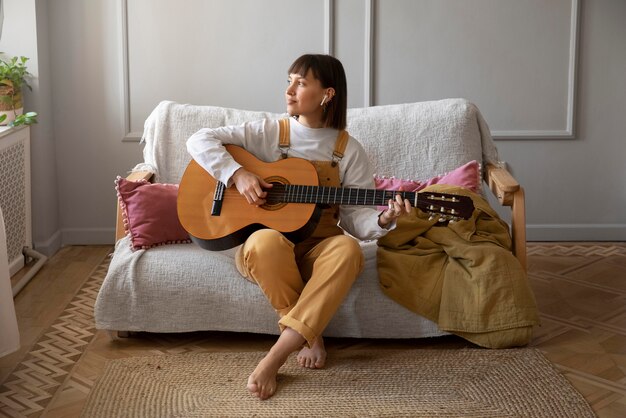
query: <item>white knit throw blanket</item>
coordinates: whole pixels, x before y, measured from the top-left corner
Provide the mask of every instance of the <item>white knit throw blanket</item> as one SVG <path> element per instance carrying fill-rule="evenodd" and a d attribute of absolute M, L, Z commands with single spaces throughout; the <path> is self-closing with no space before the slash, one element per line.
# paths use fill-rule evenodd
<path fill-rule="evenodd" d="M 375 168 L 376 174 L 401 178 L 422 180 L 448 172 L 472 160 L 476 160 L 481 163 L 498 161 L 497 151 L 486 123 L 476 106 L 464 99 L 445 99 L 447 100 L 348 109 L 348 132 L 363 144 Z M 276 119 L 286 117 L 286 114 L 241 110 L 209 106 L 199 106 L 163 101 L 153 111 L 146 121 L 142 140 L 146 143 L 143 151 L 144 163 L 134 168 L 156 172 L 156 182 L 178 183 L 191 157 L 187 153 L 185 141 L 200 128 L 240 124 L 244 122 L 264 118 Z"/>

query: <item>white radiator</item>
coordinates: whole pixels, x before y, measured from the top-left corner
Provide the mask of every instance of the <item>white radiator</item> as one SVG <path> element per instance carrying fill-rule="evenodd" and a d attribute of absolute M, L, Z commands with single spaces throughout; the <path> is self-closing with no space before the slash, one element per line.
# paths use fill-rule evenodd
<path fill-rule="evenodd" d="M 0 127 L 0 205 L 4 217 L 6 236 L 8 260 L 10 275 L 12 276 L 25 265 L 25 258 L 23 252 L 24 247 L 32 248 L 31 218 L 30 161 L 30 129 L 26 127 L 9 129 L 4 127 Z"/>

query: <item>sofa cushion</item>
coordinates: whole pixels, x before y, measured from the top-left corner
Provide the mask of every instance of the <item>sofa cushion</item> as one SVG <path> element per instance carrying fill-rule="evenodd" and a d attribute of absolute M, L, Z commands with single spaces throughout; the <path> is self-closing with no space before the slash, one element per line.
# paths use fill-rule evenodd
<path fill-rule="evenodd" d="M 280 330 L 278 324 L 279 318 L 258 286 L 245 279 L 236 271 L 232 250 L 221 252 L 207 251 L 193 244 L 159 246 L 148 250 L 131 251 L 128 236 L 118 241 L 107 274 L 99 291 L 95 305 L 95 320 L 97 329 L 157 332 L 185 332 L 208 330 L 278 334 Z M 415 338 L 445 335 L 435 323 L 408 310 L 382 293 L 378 279 L 376 261 L 376 241 L 360 242 L 366 260 L 363 270 L 323 334 L 330 337 L 378 338 Z"/>
<path fill-rule="evenodd" d="M 498 161 L 497 152 L 488 128 L 477 107 L 465 99 L 447 99 L 436 101 L 390 105 L 348 110 L 348 132 L 362 143 L 373 164 L 377 175 L 409 179 L 426 179 L 454 169 L 472 160 L 476 160 L 482 166 L 487 162 Z"/>
<path fill-rule="evenodd" d="M 131 181 L 118 177 L 115 182 L 117 194 L 126 234 L 130 237 L 130 245 L 133 250 L 150 248 L 159 245 L 177 243 L 186 243 L 191 242 L 188 234 L 183 228 L 179 221 L 177 213 L 177 203 L 178 185 L 172 184 L 150 183 L 145 180 Z"/>
<path fill-rule="evenodd" d="M 471 160 L 476 160 L 479 164 L 498 161 L 496 149 L 485 122 L 476 106 L 464 99 L 446 99 L 435 101 L 348 109 L 348 130 L 365 148 L 378 175 L 393 176 L 400 178 L 426 179 L 454 169 Z M 199 106 L 163 101 L 153 111 L 145 122 L 143 138 L 145 145 L 143 152 L 145 164 L 154 168 L 156 182 L 179 183 L 183 173 L 191 158 L 187 152 L 185 143 L 192 134 L 204 127 L 217 127 L 227 125 L 237 125 L 247 121 L 265 118 L 277 119 L 285 117 L 284 113 L 260 112 L 209 106 Z"/>
<path fill-rule="evenodd" d="M 156 107 L 145 121 L 142 139 L 145 144 L 143 152 L 144 162 L 155 174 L 154 181 L 158 182 L 178 184 L 191 158 L 186 149 L 186 141 L 193 134 L 202 128 L 212 128 L 230 125 L 239 125 L 246 121 L 258 120 L 265 118 L 278 119 L 286 117 L 286 114 L 241 110 L 210 106 L 201 106 L 177 103 L 170 101 L 163 101 Z"/>

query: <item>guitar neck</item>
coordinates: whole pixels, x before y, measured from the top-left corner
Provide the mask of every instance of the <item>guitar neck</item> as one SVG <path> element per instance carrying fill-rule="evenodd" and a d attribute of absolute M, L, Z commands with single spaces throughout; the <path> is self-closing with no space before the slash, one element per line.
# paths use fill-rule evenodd
<path fill-rule="evenodd" d="M 394 199 L 396 194 L 400 194 L 403 199 L 408 199 L 414 207 L 419 207 L 418 192 L 349 188 L 318 186 L 290 185 L 274 184 L 273 188 L 266 190 L 268 193 L 268 202 L 297 203 L 329 204 L 350 205 L 386 206 L 389 199 Z"/>

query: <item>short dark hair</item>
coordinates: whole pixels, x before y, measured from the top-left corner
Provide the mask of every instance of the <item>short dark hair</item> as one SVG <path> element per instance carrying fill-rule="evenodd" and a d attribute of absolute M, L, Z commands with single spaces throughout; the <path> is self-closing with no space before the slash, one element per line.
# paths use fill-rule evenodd
<path fill-rule="evenodd" d="M 342 131 L 346 126 L 347 104 L 347 84 L 345 72 L 343 66 L 340 61 L 331 55 L 317 54 L 305 54 L 295 60 L 288 70 L 288 74 L 298 74 L 304 78 L 310 69 L 312 74 L 321 84 L 323 88 L 332 88 L 336 91 L 333 98 L 327 106 L 323 120 L 325 127 L 331 127 Z"/>

